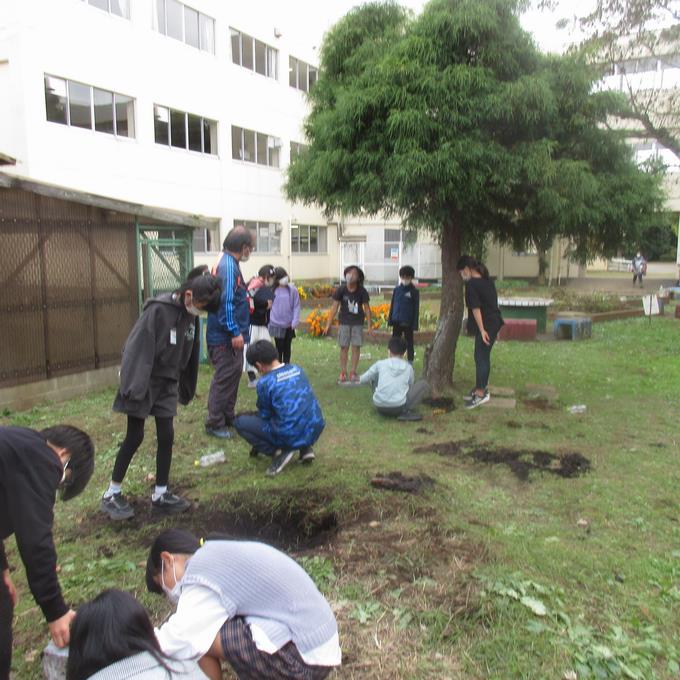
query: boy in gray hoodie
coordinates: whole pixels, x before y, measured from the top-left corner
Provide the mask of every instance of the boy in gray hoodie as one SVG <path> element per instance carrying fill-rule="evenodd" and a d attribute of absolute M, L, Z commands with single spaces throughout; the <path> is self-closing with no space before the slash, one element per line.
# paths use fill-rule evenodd
<path fill-rule="evenodd" d="M 376 362 L 364 373 L 360 377 L 360 384 L 370 384 L 373 390 L 373 404 L 381 415 L 397 417 L 398 420 L 409 421 L 421 420 L 422 416 L 413 410 L 429 395 L 429 386 L 425 380 L 415 381 L 413 367 L 404 358 L 407 348 L 405 340 L 400 337 L 392 337 L 388 344 L 389 358 Z"/>

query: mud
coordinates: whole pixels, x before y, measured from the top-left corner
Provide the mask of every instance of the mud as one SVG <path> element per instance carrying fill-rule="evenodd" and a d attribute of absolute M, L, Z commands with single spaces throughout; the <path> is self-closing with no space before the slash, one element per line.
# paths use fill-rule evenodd
<path fill-rule="evenodd" d="M 454 400 L 448 397 L 440 397 L 436 398 L 428 398 L 423 400 L 423 403 L 429 406 L 434 409 L 442 410 L 446 412 L 450 412 L 455 409 Z"/>
<path fill-rule="evenodd" d="M 522 402 L 528 409 L 538 411 L 546 411 L 557 410 L 558 406 L 555 402 L 543 397 L 534 398 L 526 399 Z"/>
<path fill-rule="evenodd" d="M 398 491 L 410 493 L 418 493 L 422 490 L 431 488 L 435 483 L 434 479 L 426 475 L 421 475 L 410 477 L 404 475 L 398 471 L 385 474 L 379 473 L 370 481 L 372 486 L 378 488 L 393 491 Z"/>

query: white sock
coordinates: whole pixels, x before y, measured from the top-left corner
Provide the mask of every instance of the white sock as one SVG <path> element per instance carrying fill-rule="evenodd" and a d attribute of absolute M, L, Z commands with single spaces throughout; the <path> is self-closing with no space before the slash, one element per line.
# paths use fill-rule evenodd
<path fill-rule="evenodd" d="M 168 489 L 167 485 L 165 486 L 160 486 L 156 485 L 155 488 L 154 492 L 152 496 L 152 500 L 156 501 L 157 500 L 165 493 L 166 493 Z"/>
<path fill-rule="evenodd" d="M 122 483 L 116 483 L 112 481 L 109 485 L 108 489 L 103 493 L 103 498 L 107 499 L 116 494 L 121 492 Z"/>

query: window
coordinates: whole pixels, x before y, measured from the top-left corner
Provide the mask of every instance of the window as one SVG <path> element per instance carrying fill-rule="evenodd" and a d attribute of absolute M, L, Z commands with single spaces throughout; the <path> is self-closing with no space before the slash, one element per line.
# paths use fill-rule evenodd
<path fill-rule="evenodd" d="M 176 0 L 156 0 L 156 6 L 157 26 L 159 33 L 181 41 L 200 50 L 215 54 L 215 20 L 211 17 L 200 12 Z"/>
<path fill-rule="evenodd" d="M 253 242 L 256 244 L 255 249 L 258 253 L 280 254 L 281 236 L 282 229 L 280 223 L 273 223 L 257 221 L 238 220 L 234 220 L 234 227 L 239 226 L 243 226 L 249 229 L 253 237 Z"/>
<path fill-rule="evenodd" d="M 290 155 L 291 163 L 293 159 L 298 157 L 308 150 L 308 145 L 303 144 L 292 141 L 290 143 Z"/>
<path fill-rule="evenodd" d="M 213 155 L 217 155 L 217 122 L 200 116 L 172 109 L 158 105 L 154 105 L 154 128 L 155 140 L 157 144 L 195 151 L 201 153 Z"/>
<path fill-rule="evenodd" d="M 327 227 L 322 226 L 291 225 L 291 247 L 293 253 L 327 253 Z"/>
<path fill-rule="evenodd" d="M 231 41 L 232 62 L 236 64 L 270 78 L 277 79 L 278 75 L 278 50 L 231 27 L 230 31 Z"/>
<path fill-rule="evenodd" d="M 398 261 L 399 257 L 399 252 L 401 240 L 401 229 L 384 229 L 384 259 L 387 260 Z"/>
<path fill-rule="evenodd" d="M 280 167 L 280 139 L 270 136 L 266 134 L 234 126 L 232 126 L 232 158 L 269 166 L 274 167 Z"/>
<path fill-rule="evenodd" d="M 314 86 L 318 78 L 318 69 L 294 57 L 289 56 L 289 85 L 294 88 L 307 92 Z"/>
<path fill-rule="evenodd" d="M 51 76 L 45 74 L 44 82 L 46 109 L 46 117 L 48 121 L 96 131 L 121 137 L 134 137 L 134 99 L 131 97 L 77 82 Z"/>
<path fill-rule="evenodd" d="M 130 18 L 129 9 L 129 0 L 82 0 L 92 6 L 112 14 L 128 19 Z"/>
<path fill-rule="evenodd" d="M 219 240 L 219 234 L 217 229 L 193 229 L 193 248 L 194 252 L 206 253 L 213 252 L 218 252 L 222 249 Z"/>

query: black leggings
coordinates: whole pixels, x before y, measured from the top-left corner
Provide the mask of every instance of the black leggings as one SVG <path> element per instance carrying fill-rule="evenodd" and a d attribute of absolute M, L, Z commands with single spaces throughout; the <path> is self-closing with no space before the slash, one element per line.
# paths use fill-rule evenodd
<path fill-rule="evenodd" d="M 0 680 L 9 680 L 12 654 L 12 630 L 13 606 L 10 598 L 9 591 L 0 577 Z"/>
<path fill-rule="evenodd" d="M 116 459 L 111 479 L 115 483 L 122 483 L 132 459 L 144 439 L 144 431 L 145 419 L 132 416 L 128 416 L 127 432 Z M 157 437 L 156 474 L 156 486 L 167 486 L 168 484 L 174 438 L 173 417 L 155 417 Z"/>
<path fill-rule="evenodd" d="M 407 345 L 407 357 L 409 362 L 414 362 L 414 331 L 413 327 L 394 323 L 392 337 L 404 337 Z"/>
<path fill-rule="evenodd" d="M 293 329 L 290 328 L 286 330 L 286 336 L 282 338 L 275 338 L 275 343 L 279 356 L 279 361 L 286 364 L 290 363 L 291 355 L 292 341 L 295 336 Z"/>

